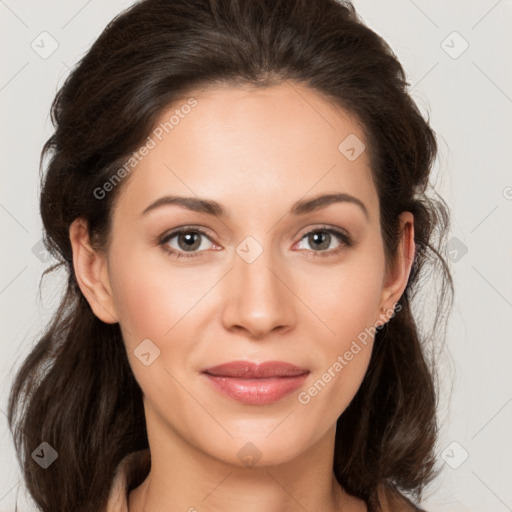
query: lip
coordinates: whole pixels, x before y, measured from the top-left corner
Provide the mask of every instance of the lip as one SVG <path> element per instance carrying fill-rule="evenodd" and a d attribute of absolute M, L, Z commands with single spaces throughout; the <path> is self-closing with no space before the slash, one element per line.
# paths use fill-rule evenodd
<path fill-rule="evenodd" d="M 216 390 L 242 403 L 253 405 L 263 405 L 276 402 L 301 386 L 309 375 L 310 371 L 288 363 L 277 361 L 270 361 L 259 364 L 247 361 L 234 361 L 206 369 L 202 371 Z"/>
<path fill-rule="evenodd" d="M 240 360 L 222 364 L 202 370 L 203 373 L 207 373 L 214 376 L 238 378 L 253 379 L 276 377 L 292 377 L 304 374 L 310 372 L 306 369 L 285 362 L 277 361 L 268 361 L 257 364 L 253 362 Z"/>

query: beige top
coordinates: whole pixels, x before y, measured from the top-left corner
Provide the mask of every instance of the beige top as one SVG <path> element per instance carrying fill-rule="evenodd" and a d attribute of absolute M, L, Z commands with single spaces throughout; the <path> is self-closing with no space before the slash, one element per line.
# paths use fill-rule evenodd
<path fill-rule="evenodd" d="M 128 497 L 131 490 L 141 484 L 149 472 L 151 459 L 149 449 L 145 449 L 139 451 L 133 452 L 125 456 L 118 465 L 110 491 L 106 512 L 128 512 Z"/>
<path fill-rule="evenodd" d="M 151 459 L 149 448 L 131 453 L 123 458 L 116 471 L 110 492 L 106 512 L 128 512 L 128 498 L 130 491 L 139 485 L 146 477 L 149 471 Z M 403 497 L 381 485 L 378 492 L 379 498 L 382 505 L 382 512 L 423 512 Z"/>

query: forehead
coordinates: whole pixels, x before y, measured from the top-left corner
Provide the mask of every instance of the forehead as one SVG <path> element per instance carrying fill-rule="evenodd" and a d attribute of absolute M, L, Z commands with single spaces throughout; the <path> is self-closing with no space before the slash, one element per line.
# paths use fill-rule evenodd
<path fill-rule="evenodd" d="M 142 211 L 148 202 L 166 193 L 210 198 L 227 205 L 228 210 L 269 207 L 276 203 L 292 203 L 305 196 L 328 192 L 345 192 L 356 196 L 366 203 L 369 211 L 376 202 L 376 192 L 374 188 L 364 134 L 356 119 L 340 108 L 314 91 L 302 85 L 288 82 L 258 90 L 253 87 L 220 85 L 194 91 L 162 112 L 148 139 L 153 147 L 138 162 L 119 199 L 119 208 L 128 207 L 131 212 Z"/>

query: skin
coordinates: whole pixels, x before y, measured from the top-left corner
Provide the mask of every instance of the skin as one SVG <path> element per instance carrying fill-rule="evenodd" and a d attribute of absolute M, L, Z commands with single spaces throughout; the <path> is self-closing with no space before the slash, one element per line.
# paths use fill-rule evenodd
<path fill-rule="evenodd" d="M 284 83 L 259 90 L 238 86 L 216 86 L 194 92 L 198 105 L 140 162 L 121 189 L 113 215 L 112 235 L 106 251 L 94 251 L 89 244 L 85 222 L 78 218 L 70 228 L 75 273 L 81 289 L 96 315 L 107 324 L 119 321 L 132 370 L 143 392 L 152 467 L 147 479 L 129 494 L 129 512 L 180 511 L 354 511 L 366 511 L 365 503 L 346 494 L 335 479 L 332 468 L 336 421 L 357 392 L 369 363 L 374 338 L 307 404 L 298 403 L 298 393 L 307 390 L 341 356 L 364 329 L 382 323 L 382 308 L 389 312 L 405 290 L 414 255 L 413 214 L 401 213 L 401 239 L 394 264 L 386 269 L 380 226 L 378 197 L 370 170 L 367 150 L 351 162 L 337 148 L 350 133 L 365 141 L 363 132 L 354 118 L 313 91 L 297 84 Z M 311 371 L 305 384 L 273 405 L 244 405 L 214 390 L 200 370 L 232 360 L 285 361 Z M 202 227 L 207 233 L 191 258 L 173 259 L 158 242 L 158 238 L 180 226 Z M 208 198 L 221 203 L 231 216 L 223 219 L 176 205 L 166 205 L 141 216 L 147 205 L 167 194 Z M 295 201 L 326 193 L 347 193 L 364 202 L 369 217 L 355 204 L 342 201 L 303 215 L 286 214 Z M 323 246 L 305 235 L 324 226 L 347 231 L 356 243 L 347 247 L 333 235 Z M 133 352 L 148 337 L 162 351 L 150 366 L 144 366 Z M 250 264 L 235 251 L 248 235 L 254 238 L 264 251 Z M 236 454 L 250 441 L 262 457 L 250 467 Z M 175 236 L 167 245 L 184 254 L 186 245 Z M 341 247 L 341 252 L 323 257 L 317 254 Z M 165 121 L 176 108 L 175 104 L 160 117 Z"/>

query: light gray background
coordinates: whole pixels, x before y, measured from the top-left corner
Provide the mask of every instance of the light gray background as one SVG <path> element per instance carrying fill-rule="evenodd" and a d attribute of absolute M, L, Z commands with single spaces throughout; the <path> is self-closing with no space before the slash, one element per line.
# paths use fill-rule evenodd
<path fill-rule="evenodd" d="M 423 505 L 430 512 L 499 512 L 512 510 L 512 448 L 510 440 L 512 421 L 512 326 L 512 238 L 511 234 L 512 194 L 512 67 L 510 62 L 512 6 L 511 0 L 429 0 L 355 0 L 354 4 L 365 21 L 389 42 L 406 69 L 413 95 L 423 113 L 428 114 L 440 140 L 440 156 L 436 166 L 436 187 L 452 208 L 452 231 L 451 264 L 456 286 L 456 298 L 448 332 L 449 357 L 445 357 L 440 371 L 444 379 L 440 415 L 443 422 L 438 455 L 444 466 L 441 476 L 428 488 Z M 26 497 L 5 417 L 7 394 L 15 371 L 53 311 L 60 293 L 59 275 L 48 279 L 40 297 L 38 287 L 41 274 L 48 264 L 36 248 L 41 236 L 38 202 L 39 183 L 38 170 L 40 150 L 52 131 L 49 115 L 50 102 L 70 69 L 95 40 L 107 23 L 132 2 L 128 0 L 50 1 L 0 0 L 0 32 L 2 55 L 0 76 L 1 146 L 0 232 L 1 240 L 0 291 L 1 340 L 0 511 L 13 511 L 16 494 L 20 495 L 21 512 L 34 510 Z M 45 59 L 30 46 L 39 45 L 39 52 L 50 50 L 52 37 L 59 47 Z"/>

